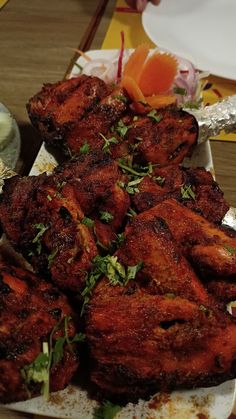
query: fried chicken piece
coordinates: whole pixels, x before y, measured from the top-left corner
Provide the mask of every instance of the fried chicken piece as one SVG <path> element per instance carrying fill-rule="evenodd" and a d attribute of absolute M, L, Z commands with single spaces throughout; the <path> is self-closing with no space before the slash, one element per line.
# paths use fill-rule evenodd
<path fill-rule="evenodd" d="M 13 245 L 32 265 L 36 272 L 46 275 L 50 273 L 53 281 L 63 290 L 69 290 L 77 292 L 83 284 L 86 273 L 90 268 L 92 259 L 97 255 L 97 249 L 92 232 L 81 222 L 84 216 L 72 186 L 68 184 L 57 183 L 52 176 L 42 176 L 25 178 L 16 177 L 6 180 L 4 188 L 5 192 L 1 195 L 0 204 L 0 215 L 2 228 Z M 17 216 L 18 206 L 20 201 L 20 210 Z M 19 190 L 22 195 L 19 199 Z"/>
<path fill-rule="evenodd" d="M 228 280 L 224 278 L 221 279 L 219 278 L 215 279 L 213 279 L 205 282 L 205 285 L 209 293 L 211 293 L 217 300 L 221 301 L 226 304 L 236 300 L 236 284 L 235 279 L 229 280 Z"/>
<path fill-rule="evenodd" d="M 31 396 L 39 395 L 42 384 L 32 379 L 27 382 L 27 367 L 34 362 L 37 357 L 42 351 L 43 342 L 47 342 L 55 326 L 57 330 L 52 334 L 53 347 L 58 338 L 64 336 L 64 319 L 67 318 L 68 327 L 67 328 L 68 338 L 72 340 L 76 332 L 74 320 L 74 314 L 66 298 L 55 287 L 27 271 L 14 267 L 1 264 L 0 269 L 1 274 L 0 283 L 0 305 L 1 309 L 0 324 L 0 369 L 1 373 L 0 394 L 0 401 L 5 403 L 27 399 Z M 78 366 L 78 356 L 75 344 L 69 346 L 66 342 L 63 347 L 63 356 L 50 369 L 50 391 L 62 390 L 71 380 Z"/>
<path fill-rule="evenodd" d="M 109 248 L 110 243 L 115 240 L 116 234 L 120 229 L 122 225 L 128 209 L 130 205 L 130 198 L 128 193 L 117 184 L 123 179 L 123 175 L 116 161 L 112 160 L 109 155 L 100 152 L 81 156 L 77 159 L 59 166 L 55 170 L 55 175 L 59 182 L 63 180 L 69 182 L 73 186 L 76 196 L 85 215 L 95 221 L 95 226 L 94 231 L 99 243 Z"/>
<path fill-rule="evenodd" d="M 131 227 L 128 228 L 125 242 L 116 254 L 120 263 L 127 267 L 143 261 L 143 267 L 137 274 L 135 279 L 130 280 L 126 286 L 110 285 L 107 279 L 103 278 L 96 288 L 90 302 L 86 319 L 86 330 L 92 358 L 91 378 L 105 397 L 124 397 L 129 401 L 134 401 L 141 397 L 149 396 L 159 390 L 168 390 L 182 387 L 186 388 L 216 385 L 235 376 L 236 340 L 236 325 L 228 313 L 221 312 L 206 291 L 182 255 L 178 246 L 163 220 L 157 217 L 151 220 L 147 218 L 142 220 L 137 217 Z"/>
<path fill-rule="evenodd" d="M 22 178 L 18 177 L 12 178 L 6 181 L 3 194 L 0 199 L 0 215 L 2 228 L 11 242 L 33 266 L 37 273 L 50 273 L 52 279 L 60 289 L 78 292 L 83 285 L 86 276 L 91 267 L 91 262 L 98 252 L 95 241 L 108 248 L 121 227 L 130 203 L 129 194 L 119 187 L 117 181 L 123 176 L 116 162 L 102 153 L 102 159 L 92 154 L 81 157 L 56 169 L 52 175 L 48 176 L 44 174 L 37 177 Z M 86 220 L 90 216 L 93 225 L 87 225 Z"/>
<path fill-rule="evenodd" d="M 110 152 L 110 145 L 112 145 L 112 141 L 118 142 L 117 138 L 114 135 L 114 133 L 108 133 L 110 128 L 118 121 L 126 110 L 128 106 L 126 102 L 123 98 L 127 100 L 123 89 L 118 87 L 112 91 L 109 95 L 105 96 L 97 106 L 90 112 L 86 115 L 80 123 L 75 125 L 74 129 L 68 132 L 65 139 L 67 145 L 72 153 L 78 154 L 83 146 L 84 144 L 88 145 L 89 149 L 95 151 L 102 150 Z M 109 146 L 108 140 L 111 141 Z"/>
<path fill-rule="evenodd" d="M 139 192 L 133 196 L 133 201 L 138 212 L 142 212 L 156 205 L 166 199 L 173 198 L 177 200 L 210 221 L 216 223 L 220 223 L 225 214 L 229 210 L 229 205 L 225 200 L 222 192 L 218 185 L 214 180 L 211 173 L 202 168 L 186 168 L 175 165 L 172 165 L 161 168 L 155 166 L 152 173 L 145 177 L 139 185 Z"/>
<path fill-rule="evenodd" d="M 185 156 L 189 155 L 197 141 L 198 133 L 198 126 L 194 117 L 185 111 L 174 109 L 163 109 L 156 115 L 157 111 L 153 109 L 145 115 L 136 115 L 132 107 L 131 101 L 124 89 L 118 86 L 113 89 L 98 78 L 83 75 L 76 78 L 53 84 L 48 84 L 28 102 L 27 109 L 32 123 L 40 132 L 43 140 L 48 143 L 64 145 L 64 151 L 69 149 L 72 154 L 79 154 L 84 148 L 90 152 L 100 150 L 111 153 L 114 158 L 125 156 L 134 150 L 138 161 L 156 163 L 162 166 L 181 163 Z"/>
<path fill-rule="evenodd" d="M 100 100 L 108 94 L 109 88 L 102 80 L 96 77 L 89 77 L 84 75 L 68 80 L 61 81 L 53 84 L 47 84 L 43 86 L 42 90 L 29 100 L 27 107 L 28 112 L 31 122 L 39 131 L 44 142 L 62 145 L 65 134 L 69 129 L 80 121 L 86 113 L 93 109 Z"/>
<path fill-rule="evenodd" d="M 155 220 L 156 216 L 164 219 L 176 240 L 182 248 L 185 255 L 195 267 L 202 278 L 216 277 L 223 278 L 221 277 L 232 278 L 236 276 L 236 239 L 230 237 L 222 230 L 202 217 L 179 203 L 172 198 L 161 203 L 147 211 L 142 213 L 137 217 L 141 220 Z"/>
<path fill-rule="evenodd" d="M 131 128 L 127 131 L 127 140 L 129 144 L 135 146 L 136 158 L 143 162 L 149 162 L 158 164 L 161 166 L 166 166 L 172 164 L 178 164 L 182 162 L 185 156 L 190 155 L 193 147 L 196 144 L 198 136 L 198 126 L 194 117 L 186 112 L 181 110 L 166 110 L 162 109 L 158 114 L 153 116 L 138 117 L 138 120 L 134 121 Z"/>

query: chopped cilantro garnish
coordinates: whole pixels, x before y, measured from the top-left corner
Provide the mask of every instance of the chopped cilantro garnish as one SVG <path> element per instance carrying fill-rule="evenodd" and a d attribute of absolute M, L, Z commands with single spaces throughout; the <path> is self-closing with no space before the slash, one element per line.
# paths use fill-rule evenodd
<path fill-rule="evenodd" d="M 57 247 L 56 249 L 54 249 L 48 257 L 48 269 L 50 269 L 56 255 L 57 255 L 58 251 Z"/>
<path fill-rule="evenodd" d="M 85 225 L 89 228 L 93 228 L 94 224 L 94 222 L 91 218 L 87 217 L 84 217 L 81 222 L 81 223 Z"/>
<path fill-rule="evenodd" d="M 89 153 L 90 149 L 90 146 L 88 142 L 87 143 L 87 139 L 82 146 L 81 146 L 79 151 L 81 152 L 79 153 L 85 154 Z"/>
<path fill-rule="evenodd" d="M 112 97 L 112 98 L 117 99 L 121 101 L 126 104 L 127 102 L 128 104 L 128 100 L 126 96 L 122 95 L 115 95 L 113 96 Z"/>
<path fill-rule="evenodd" d="M 160 176 L 154 176 L 151 178 L 161 186 L 163 186 L 165 182 L 165 178 Z"/>
<path fill-rule="evenodd" d="M 173 89 L 173 91 L 176 95 L 177 94 L 184 96 L 187 95 L 187 90 L 184 88 L 177 86 L 176 85 Z"/>
<path fill-rule="evenodd" d="M 125 189 L 128 193 L 132 195 L 139 192 L 139 190 L 137 186 L 140 182 L 141 183 L 144 178 L 145 177 L 140 177 L 139 179 L 139 177 L 129 182 L 128 183 L 126 187 L 125 188 Z"/>
<path fill-rule="evenodd" d="M 48 201 L 52 201 L 52 199 L 51 195 L 48 194 L 47 197 Z"/>
<path fill-rule="evenodd" d="M 148 117 L 152 119 L 156 122 L 160 122 L 163 118 L 162 115 L 158 115 L 157 112 L 157 110 L 155 109 L 151 110 L 147 115 Z"/>
<path fill-rule="evenodd" d="M 142 267 L 143 263 L 141 262 L 134 266 L 129 266 L 125 267 L 119 262 L 117 256 L 112 256 L 108 255 L 104 256 L 97 255 L 93 260 L 93 267 L 91 272 L 87 276 L 85 283 L 86 285 L 84 289 L 81 294 L 84 299 L 84 301 L 81 313 L 82 314 L 85 306 L 89 301 L 91 293 L 101 276 L 106 276 L 112 286 L 116 285 L 125 286 L 129 281 L 130 279 L 134 279 L 137 273 Z"/>
<path fill-rule="evenodd" d="M 209 309 L 202 304 L 199 306 L 199 310 L 205 313 L 205 314 L 208 318 L 212 313 L 212 310 Z"/>
<path fill-rule="evenodd" d="M 138 214 L 130 207 L 127 213 L 127 216 L 132 217 L 136 216 Z"/>
<path fill-rule="evenodd" d="M 119 167 L 121 167 L 123 172 L 126 173 L 129 179 L 129 181 L 125 186 L 124 182 L 119 182 L 119 186 L 126 190 L 129 194 L 134 194 L 138 192 L 139 192 L 139 190 L 137 186 L 143 180 L 145 176 L 150 176 L 153 171 L 153 167 L 151 163 L 147 164 L 149 165 L 145 167 L 140 167 L 138 168 L 142 170 L 141 172 L 137 170 L 131 165 L 127 165 L 121 158 L 118 162 Z"/>
<path fill-rule="evenodd" d="M 181 187 L 181 195 L 183 199 L 190 199 L 195 200 L 196 195 L 195 194 L 191 187 L 191 185 L 185 185 Z"/>
<path fill-rule="evenodd" d="M 42 248 L 41 240 L 43 235 L 44 235 L 45 231 L 49 228 L 49 226 L 45 226 L 43 223 L 39 223 L 34 225 L 33 224 L 33 228 L 39 230 L 35 237 L 33 238 L 32 243 L 33 243 L 37 245 L 36 250 L 38 255 L 40 255 Z"/>
<path fill-rule="evenodd" d="M 125 232 L 116 234 L 116 239 L 114 241 L 114 245 L 115 243 L 116 247 L 118 247 L 123 243 L 125 239 L 125 234 L 123 233 Z"/>
<path fill-rule="evenodd" d="M 100 220 L 106 222 L 104 223 L 108 223 L 113 220 L 114 216 L 110 213 L 106 211 L 100 211 Z"/>
<path fill-rule="evenodd" d="M 43 351 L 39 353 L 35 360 L 30 364 L 21 369 L 21 374 L 26 383 L 26 384 L 35 383 L 42 383 L 42 387 L 41 391 L 47 401 L 49 397 L 50 387 L 50 370 L 56 363 L 60 362 L 64 355 L 64 345 L 67 344 L 71 349 L 71 344 L 75 342 L 82 341 L 85 339 L 85 335 L 79 333 L 75 335 L 72 339 L 69 338 L 68 333 L 68 324 L 71 318 L 65 315 L 53 328 L 49 337 L 49 342 L 43 342 Z M 55 344 L 53 343 L 53 337 L 56 332 L 61 329 L 63 324 L 64 335 L 56 339 Z"/>
<path fill-rule="evenodd" d="M 96 419 L 114 419 L 117 414 L 118 413 L 119 413 L 122 408 L 121 406 L 117 405 L 114 404 L 109 401 L 104 401 L 100 407 L 95 408 L 93 418 Z"/>
<path fill-rule="evenodd" d="M 124 138 L 128 131 L 132 126 L 130 125 L 125 125 L 123 121 L 124 120 L 119 120 L 117 126 L 115 127 L 115 131 L 123 138 Z"/>
<path fill-rule="evenodd" d="M 236 248 L 233 247 L 229 245 L 225 244 L 224 247 L 230 254 L 235 254 L 236 252 Z"/>
<path fill-rule="evenodd" d="M 111 153 L 110 149 L 110 145 L 113 144 L 118 144 L 118 139 L 117 141 L 116 137 L 107 138 L 101 133 L 98 134 L 102 137 L 103 141 L 104 139 L 104 144 L 102 148 L 102 149 L 105 153 L 109 153 L 109 154 Z"/>

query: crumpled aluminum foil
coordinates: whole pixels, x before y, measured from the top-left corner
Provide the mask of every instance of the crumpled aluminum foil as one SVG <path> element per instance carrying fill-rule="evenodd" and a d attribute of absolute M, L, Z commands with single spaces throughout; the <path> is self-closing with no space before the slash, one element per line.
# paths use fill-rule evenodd
<path fill-rule="evenodd" d="M 232 95 L 221 101 L 214 104 L 215 105 L 210 105 L 200 109 L 184 109 L 193 115 L 196 119 L 198 123 L 199 127 L 199 134 L 198 143 L 201 143 L 205 141 L 209 138 L 217 135 L 223 130 L 227 133 L 232 132 L 236 132 L 236 95 Z"/>

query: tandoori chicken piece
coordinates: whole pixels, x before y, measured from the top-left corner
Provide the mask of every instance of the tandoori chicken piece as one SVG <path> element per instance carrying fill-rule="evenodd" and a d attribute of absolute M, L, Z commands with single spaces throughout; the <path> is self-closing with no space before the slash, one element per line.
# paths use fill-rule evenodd
<path fill-rule="evenodd" d="M 96 288 L 90 300 L 86 318 L 86 332 L 92 359 L 91 378 L 105 397 L 125 397 L 129 400 L 136 400 L 140 397 L 147 396 L 159 390 L 216 385 L 235 376 L 236 342 L 236 324 L 229 314 L 219 310 L 215 301 L 210 297 L 181 253 L 180 247 L 175 241 L 162 218 L 138 220 L 138 216 L 129 229 L 124 243 L 116 253 L 115 257 L 107 267 L 107 272 Z M 133 270 L 142 262 L 142 267 L 128 282 L 111 278 L 111 266 L 118 272 Z"/>
<path fill-rule="evenodd" d="M 65 296 L 60 293 L 55 287 L 27 271 L 1 263 L 0 268 L 0 368 L 1 375 L 0 392 L 0 403 L 23 400 L 40 394 L 41 387 L 49 385 L 48 391 L 55 391 L 62 390 L 71 380 L 78 366 L 78 346 L 71 342 L 76 334 L 75 322 L 76 318 Z M 69 337 L 64 340 L 61 353 L 53 354 L 53 350 L 58 339 L 63 340 L 65 334 Z M 53 355 L 51 364 L 49 364 L 49 354 Z M 74 341 L 79 341 L 79 334 Z"/>
<path fill-rule="evenodd" d="M 128 108 L 127 104 L 128 100 L 125 95 L 123 89 L 119 88 L 115 88 L 111 93 L 103 98 L 91 112 L 87 113 L 81 121 L 75 125 L 75 126 L 72 130 L 68 130 L 65 140 L 65 142 L 72 154 L 79 154 L 84 147 L 87 147 L 89 151 L 95 151 L 102 150 L 106 153 L 110 153 L 110 147 L 114 144 L 119 143 L 113 132 L 110 133 L 109 130 L 121 117 Z"/>
<path fill-rule="evenodd" d="M 196 145 L 198 136 L 198 126 L 195 118 L 191 115 L 184 111 L 175 109 L 171 110 L 161 109 L 158 113 L 154 110 L 144 117 L 138 117 L 138 120 L 134 121 L 127 133 L 127 141 L 134 146 L 137 159 L 143 162 L 149 162 L 158 164 L 161 166 L 166 166 L 172 164 L 178 164 L 182 162 L 185 156 L 190 155 L 194 145 Z"/>
<path fill-rule="evenodd" d="M 142 212 L 156 205 L 162 201 L 169 198 L 174 198 L 186 206 L 210 221 L 219 224 L 230 207 L 224 198 L 223 193 L 209 171 L 207 171 L 203 168 L 186 168 L 176 165 L 171 165 L 160 168 L 154 166 L 152 173 L 145 176 L 138 186 L 138 192 L 134 194 L 133 201 L 138 212 Z"/>
<path fill-rule="evenodd" d="M 232 302 L 236 300 L 236 283 L 235 279 L 230 280 L 217 278 L 218 279 L 212 279 L 208 281 L 206 281 L 204 285 L 205 285 L 209 293 L 211 293 L 217 300 L 221 301 L 226 304 Z"/>
<path fill-rule="evenodd" d="M 2 228 L 13 245 L 33 266 L 36 272 L 50 275 L 52 279 L 60 289 L 79 292 L 91 267 L 91 262 L 98 252 L 96 244 L 107 247 L 116 239 L 116 235 L 123 223 L 130 201 L 128 193 L 117 185 L 118 181 L 123 175 L 119 169 L 117 163 L 108 156 L 102 154 L 103 159 L 90 154 L 56 169 L 54 173 L 48 176 L 44 174 L 37 177 L 20 178 L 19 176 L 9 179 L 5 182 L 4 191 L 0 198 L 0 216 Z"/>
<path fill-rule="evenodd" d="M 63 145 L 65 134 L 69 129 L 80 121 L 86 113 L 93 109 L 102 98 L 108 94 L 109 90 L 108 86 L 100 79 L 96 77 L 91 78 L 87 76 L 81 76 L 68 80 L 61 81 L 54 84 L 47 84 L 43 86 L 42 90 L 29 100 L 27 107 L 28 112 L 31 122 L 39 131 L 43 140 L 50 144 Z"/>
<path fill-rule="evenodd" d="M 181 163 L 186 155 L 190 155 L 193 147 L 197 143 L 198 131 L 198 126 L 194 117 L 186 112 L 178 109 L 162 109 L 158 112 L 152 108 L 146 115 L 139 115 L 133 110 L 131 101 L 124 89 L 118 86 L 112 88 L 96 77 L 82 76 L 74 79 L 44 86 L 40 92 L 30 99 L 27 108 L 32 123 L 40 132 L 43 140 L 49 143 L 64 145 L 64 150 L 68 149 L 71 155 L 99 150 L 111 153 L 115 159 L 135 151 L 135 155 L 138 161 L 156 163 L 162 166 Z"/>
<path fill-rule="evenodd" d="M 138 215 L 139 220 L 155 220 L 156 216 L 164 219 L 177 242 L 181 246 L 184 253 L 197 270 L 201 277 L 207 279 L 215 277 L 235 278 L 236 272 L 236 238 L 232 238 L 224 231 L 184 206 L 173 199 L 169 199 L 162 202 L 149 210 Z"/>
<path fill-rule="evenodd" d="M 13 245 L 33 266 L 36 272 L 45 275 L 51 275 L 52 279 L 60 289 L 78 292 L 83 283 L 86 275 L 86 271 L 90 269 L 91 261 L 97 253 L 97 249 L 93 234 L 82 222 L 84 215 L 76 198 L 73 188 L 69 184 L 57 183 L 49 176 L 42 175 L 38 177 L 21 178 L 17 176 L 6 181 L 5 187 L 8 192 L 1 195 L 0 212 L 1 225 L 6 235 Z M 18 202 L 20 202 L 18 217 L 13 216 L 18 210 Z M 31 190 L 27 189 L 30 184 Z"/>

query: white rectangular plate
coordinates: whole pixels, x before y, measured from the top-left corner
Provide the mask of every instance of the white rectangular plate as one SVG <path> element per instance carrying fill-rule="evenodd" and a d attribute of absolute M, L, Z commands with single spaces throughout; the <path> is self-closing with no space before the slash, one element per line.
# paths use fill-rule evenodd
<path fill-rule="evenodd" d="M 169 394 L 158 394 L 154 396 L 148 401 L 141 400 L 136 404 L 130 403 L 126 406 L 117 414 L 116 418 L 123 419 L 142 419 L 146 418 L 153 419 L 197 419 L 203 415 L 202 417 L 218 419 L 226 419 L 231 413 L 234 405 L 235 395 L 235 380 L 232 380 L 215 387 L 206 388 L 202 388 L 191 390 L 176 391 Z M 8 408 L 24 412 L 60 418 L 92 419 L 94 414 L 94 410 L 98 405 L 95 400 L 91 400 L 85 390 L 71 384 L 67 389 L 52 394 L 49 402 L 46 402 L 41 396 L 27 401 L 14 403 L 7 405 Z M 186 166 L 199 166 L 204 167 L 214 173 L 211 151 L 209 141 L 196 147 L 191 159 L 185 159 Z M 58 163 L 52 153 L 47 150 L 43 143 L 29 175 L 37 175 L 43 172 L 51 172 Z M 87 53 L 93 58 L 106 58 L 111 59 L 118 55 L 116 50 L 98 50 Z M 75 76 L 79 73 L 78 67 L 74 66 L 72 70 L 72 75 Z M 77 62 L 83 66 L 85 60 L 81 57 Z"/>

